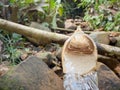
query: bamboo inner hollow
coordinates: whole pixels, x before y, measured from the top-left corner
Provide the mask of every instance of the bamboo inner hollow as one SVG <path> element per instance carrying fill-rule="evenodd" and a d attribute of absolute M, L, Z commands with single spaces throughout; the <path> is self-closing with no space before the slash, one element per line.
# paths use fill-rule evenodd
<path fill-rule="evenodd" d="M 62 58 L 63 62 L 62 60 L 63 68 L 63 72 L 66 73 L 80 73 L 78 74 L 83 75 L 89 72 L 94 69 L 95 69 L 97 60 L 97 52 L 96 47 L 93 41 L 90 37 L 84 34 L 79 35 L 79 33 L 77 36 L 77 34 L 73 37 L 72 35 L 65 43 L 63 49 L 62 55 L 63 59 Z"/>
<path fill-rule="evenodd" d="M 94 50 L 94 46 L 93 43 L 87 36 L 83 35 L 79 36 L 78 38 L 77 34 L 75 37 L 71 38 L 71 39 L 68 43 L 65 49 L 66 52 L 73 54 L 78 54 L 76 55 L 81 54 L 92 54 Z"/>

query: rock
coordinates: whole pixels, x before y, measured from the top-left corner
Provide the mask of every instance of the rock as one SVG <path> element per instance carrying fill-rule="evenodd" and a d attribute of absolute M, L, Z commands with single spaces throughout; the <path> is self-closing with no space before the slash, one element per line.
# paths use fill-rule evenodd
<path fill-rule="evenodd" d="M 58 59 L 61 60 L 61 56 L 62 48 L 60 46 L 58 50 L 57 49 L 55 54 Z"/>
<path fill-rule="evenodd" d="M 90 24 L 88 22 L 80 21 L 79 20 L 78 24 L 76 22 L 76 26 L 77 25 L 80 25 L 83 31 L 92 31 L 93 30 L 91 26 L 90 28 Z"/>
<path fill-rule="evenodd" d="M 115 46 L 117 42 L 116 38 L 114 37 L 109 36 L 110 41 L 110 45 Z"/>
<path fill-rule="evenodd" d="M 60 45 L 59 44 L 51 43 L 49 44 L 47 44 L 44 49 L 47 51 L 51 52 L 55 52 L 58 48 L 59 50 Z"/>
<path fill-rule="evenodd" d="M 105 56 L 99 55 L 98 56 L 98 61 L 104 63 L 106 65 L 112 70 L 119 76 L 120 76 L 120 63 L 117 59 Z"/>
<path fill-rule="evenodd" d="M 115 46 L 120 47 L 120 36 L 116 37 L 117 42 Z"/>
<path fill-rule="evenodd" d="M 94 32 L 90 34 L 90 37 L 96 42 L 104 44 L 109 44 L 110 43 L 109 36 L 110 33 L 104 32 Z"/>
<path fill-rule="evenodd" d="M 110 39 L 114 46 L 120 47 L 120 33 L 118 32 L 110 32 L 110 36 L 109 34 L 110 38 Z"/>
<path fill-rule="evenodd" d="M 21 63 L 14 69 L 5 75 L 0 78 L 0 90 L 64 90 L 63 88 L 63 84 L 61 79 L 50 69 L 48 67 L 43 61 L 34 56 L 31 57 Z"/>
<path fill-rule="evenodd" d="M 73 19 L 67 19 L 65 22 L 65 28 L 68 29 L 76 30 L 77 26 L 75 24 Z"/>
<path fill-rule="evenodd" d="M 105 65 L 101 63 L 98 63 L 97 66 L 98 78 L 98 82 L 99 90 L 120 90 L 120 79 L 115 75 L 116 74 Z"/>
<path fill-rule="evenodd" d="M 28 53 L 25 53 L 23 54 L 19 57 L 23 60 L 24 60 L 28 57 Z"/>
<path fill-rule="evenodd" d="M 64 28 L 65 27 L 64 23 L 61 19 L 57 19 L 57 20 L 56 24 L 57 22 L 57 27 Z"/>
<path fill-rule="evenodd" d="M 58 63 L 56 62 L 58 61 L 56 57 L 57 56 L 55 56 L 50 52 L 43 51 L 45 52 L 43 52 L 42 51 L 38 52 L 35 56 L 36 56 L 44 61 L 48 66 L 52 68 L 54 65 L 55 67 L 55 63 L 54 62 Z"/>

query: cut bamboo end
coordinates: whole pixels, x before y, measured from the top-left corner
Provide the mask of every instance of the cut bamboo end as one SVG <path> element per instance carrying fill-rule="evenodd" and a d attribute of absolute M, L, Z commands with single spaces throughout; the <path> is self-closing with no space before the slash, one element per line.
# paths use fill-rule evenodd
<path fill-rule="evenodd" d="M 93 40 L 87 35 L 83 33 L 79 33 L 79 31 L 75 32 L 68 40 L 67 39 L 63 47 L 62 54 L 62 60 L 63 72 L 66 73 L 80 73 L 78 74 L 83 75 L 93 70 L 95 70 L 97 61 L 97 51 L 96 46 Z"/>

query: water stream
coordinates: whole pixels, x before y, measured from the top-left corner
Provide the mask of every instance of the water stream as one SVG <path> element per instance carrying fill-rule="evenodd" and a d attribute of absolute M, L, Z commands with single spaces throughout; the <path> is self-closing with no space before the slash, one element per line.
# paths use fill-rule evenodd
<path fill-rule="evenodd" d="M 68 73 L 64 75 L 64 86 L 65 90 L 99 90 L 98 86 L 97 73 L 96 71 L 93 71 L 85 75 L 81 76 L 80 74 Z"/>

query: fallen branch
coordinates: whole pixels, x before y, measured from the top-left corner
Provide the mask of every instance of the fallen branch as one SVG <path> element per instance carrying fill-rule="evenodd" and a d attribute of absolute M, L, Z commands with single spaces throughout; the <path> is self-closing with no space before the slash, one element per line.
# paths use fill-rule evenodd
<path fill-rule="evenodd" d="M 51 28 L 54 30 L 65 32 L 70 32 L 71 33 L 75 31 L 75 30 L 63 28 L 57 28 L 59 27 L 55 28 Z M 88 34 L 92 33 L 92 31 L 84 31 L 84 33 Z"/>
<path fill-rule="evenodd" d="M 63 28 L 59 28 L 58 27 L 54 28 L 51 28 L 54 30 L 66 32 L 74 32 L 75 30 Z"/>
<path fill-rule="evenodd" d="M 2 19 L 0 19 L 0 28 L 4 30 L 11 31 L 9 32 L 14 32 L 25 36 L 28 37 L 34 38 L 41 41 L 42 43 L 46 43 L 46 39 L 47 40 L 50 42 L 54 41 L 57 42 L 61 42 L 59 43 L 63 42 L 62 43 L 68 38 L 68 36 L 60 34 L 49 32 L 48 32 L 41 30 L 33 28 L 19 24 L 12 22 Z"/>
<path fill-rule="evenodd" d="M 104 55 L 113 56 L 120 57 L 120 48 L 118 47 L 108 45 L 97 43 L 96 43 L 98 51 L 99 54 Z"/>

